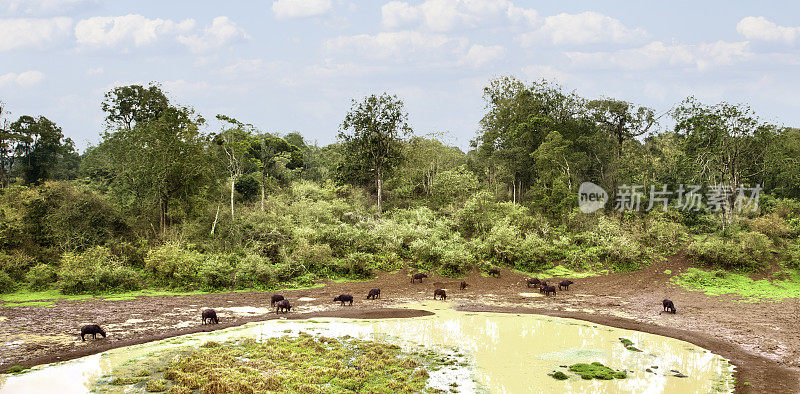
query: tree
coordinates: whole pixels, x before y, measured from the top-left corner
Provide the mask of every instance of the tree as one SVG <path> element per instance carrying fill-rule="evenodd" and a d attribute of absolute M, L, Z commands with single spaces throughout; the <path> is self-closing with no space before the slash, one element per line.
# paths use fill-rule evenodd
<path fill-rule="evenodd" d="M 226 159 L 227 168 L 230 181 L 230 201 L 231 219 L 235 222 L 234 207 L 235 185 L 242 173 L 244 167 L 250 159 L 248 155 L 252 137 L 253 126 L 243 124 L 237 120 L 224 115 L 217 115 L 217 119 L 228 124 L 227 128 L 223 128 L 221 132 L 214 137 L 214 141 L 222 150 Z"/>
<path fill-rule="evenodd" d="M 345 148 L 345 162 L 354 164 L 350 169 L 356 172 L 358 176 L 367 177 L 371 174 L 377 189 L 377 207 L 379 214 L 382 210 L 383 179 L 402 160 L 402 141 L 413 132 L 407 122 L 408 116 L 405 112 L 403 102 L 393 95 L 384 93 L 378 96 L 374 94 L 364 98 L 361 102 L 353 101 L 350 109 L 340 127 L 339 138 L 343 143 Z"/>
<path fill-rule="evenodd" d="M 96 159 L 96 163 L 109 166 L 104 172 L 110 179 L 110 189 L 124 206 L 135 211 L 147 210 L 154 206 L 158 210 L 159 228 L 162 234 L 173 221 L 174 205 L 183 206 L 185 213 L 194 208 L 194 197 L 210 185 L 212 181 L 214 163 L 210 159 L 205 149 L 207 138 L 199 130 L 199 126 L 204 123 L 204 118 L 195 115 L 191 109 L 171 106 L 160 113 L 158 118 L 136 123 L 130 130 L 123 124 L 117 131 L 105 133 L 102 143 L 95 149 L 100 153 L 108 155 L 108 159 Z"/>
<path fill-rule="evenodd" d="M 17 157 L 17 146 L 22 142 L 21 135 L 12 131 L 10 126 L 10 122 L 6 117 L 8 114 L 5 108 L 5 104 L 0 100 L 0 187 L 7 187 L 11 178 L 11 172 L 14 166 L 14 163 Z"/>
<path fill-rule="evenodd" d="M 156 119 L 169 107 L 169 101 L 158 84 L 150 84 L 147 88 L 140 85 L 132 85 L 117 87 L 106 93 L 102 105 L 102 110 L 107 113 L 106 120 L 109 127 L 118 127 L 130 130 L 138 123 Z"/>
<path fill-rule="evenodd" d="M 723 219 L 723 229 L 732 222 L 735 203 L 741 185 L 759 175 L 760 167 L 757 162 L 763 160 L 765 151 L 763 134 L 774 134 L 774 127 L 760 122 L 749 107 L 722 102 L 711 106 L 700 103 L 693 98 L 688 98 L 674 112 L 676 123 L 675 130 L 686 137 L 685 147 L 687 157 L 694 158 L 694 171 L 697 176 L 725 188 L 719 191 L 724 198 L 724 204 L 720 209 Z"/>
<path fill-rule="evenodd" d="M 655 111 L 646 107 L 637 107 L 631 103 L 624 101 L 605 98 L 588 102 L 587 107 L 593 119 L 602 131 L 615 143 L 615 160 L 612 175 L 612 200 L 616 193 L 618 186 L 620 167 L 624 165 L 623 154 L 625 143 L 647 133 L 656 123 Z"/>
<path fill-rule="evenodd" d="M 67 173 L 72 173 L 74 169 L 64 169 L 65 165 L 75 168 L 77 155 L 74 149 L 74 144 L 70 138 L 64 138 L 62 129 L 53 122 L 44 117 L 21 116 L 18 120 L 12 123 L 9 128 L 10 139 L 16 139 L 15 153 L 19 160 L 9 160 L 14 161 L 26 184 L 38 183 L 43 180 L 65 178 L 69 177 Z"/>

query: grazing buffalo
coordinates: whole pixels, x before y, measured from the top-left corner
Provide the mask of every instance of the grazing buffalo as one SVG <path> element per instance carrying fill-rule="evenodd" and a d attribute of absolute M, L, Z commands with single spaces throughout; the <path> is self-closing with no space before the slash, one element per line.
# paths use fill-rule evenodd
<path fill-rule="evenodd" d="M 463 290 L 465 290 L 468 285 L 465 281 L 462 281 L 460 285 L 460 289 Z"/>
<path fill-rule="evenodd" d="M 353 304 L 353 296 L 348 294 L 343 294 L 334 298 L 333 302 L 341 302 L 342 307 L 347 302 L 349 302 L 349 306 Z"/>
<path fill-rule="evenodd" d="M 272 308 L 277 302 L 285 299 L 286 298 L 282 295 L 278 294 L 274 294 L 271 296 L 271 300 L 270 304 Z"/>
<path fill-rule="evenodd" d="M 207 319 L 210 325 L 213 321 L 214 325 L 219 323 L 215 310 L 211 309 L 207 309 L 202 312 L 202 324 L 206 324 Z"/>
<path fill-rule="evenodd" d="M 284 299 L 283 299 L 276 302 L 276 314 L 277 314 L 281 312 L 286 313 L 290 312 L 291 308 L 291 306 L 288 300 Z"/>
<path fill-rule="evenodd" d="M 540 280 L 537 278 L 529 278 L 527 279 L 526 280 L 526 284 L 528 288 L 533 287 L 534 287 L 540 284 Z"/>
<path fill-rule="evenodd" d="M 380 296 L 381 290 L 378 288 L 374 288 L 376 289 L 371 289 L 368 294 L 367 299 L 372 299 L 374 300 L 381 297 Z"/>
<path fill-rule="evenodd" d="M 414 281 L 419 280 L 420 283 L 422 283 L 423 279 L 428 277 L 426 274 L 422 273 L 417 273 L 412 276 L 411 283 L 414 283 Z"/>
<path fill-rule="evenodd" d="M 488 275 L 495 277 L 499 277 L 500 275 L 500 270 L 497 268 L 492 268 L 488 270 Z"/>
<path fill-rule="evenodd" d="M 84 335 L 92 335 L 92 339 L 96 339 L 96 335 L 99 334 L 104 338 L 106 337 L 106 333 L 100 326 L 96 324 L 86 325 L 82 326 L 80 336 L 82 341 L 85 341 Z"/>
<path fill-rule="evenodd" d="M 543 286 L 542 288 L 542 292 L 547 296 L 549 296 L 551 292 L 555 297 L 556 293 L 556 286 L 552 285 L 548 285 L 550 286 Z"/>
<path fill-rule="evenodd" d="M 574 284 L 574 282 L 570 280 L 564 280 L 558 283 L 559 290 L 568 290 L 568 287 L 572 284 Z"/>
<path fill-rule="evenodd" d="M 436 300 L 438 296 L 441 300 L 446 300 L 447 297 L 446 292 L 444 289 L 436 289 L 434 292 L 434 299 Z"/>
<path fill-rule="evenodd" d="M 662 302 L 663 310 L 666 311 L 670 312 L 674 314 L 676 313 L 676 309 L 672 300 L 664 299 Z"/>

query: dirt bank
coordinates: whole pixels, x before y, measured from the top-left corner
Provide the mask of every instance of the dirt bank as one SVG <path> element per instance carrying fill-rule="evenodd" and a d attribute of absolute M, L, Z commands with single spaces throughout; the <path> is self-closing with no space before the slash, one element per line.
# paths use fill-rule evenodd
<path fill-rule="evenodd" d="M 798 381 L 800 358 L 800 328 L 795 324 L 799 303 L 793 299 L 776 302 L 741 303 L 730 297 L 715 297 L 685 290 L 673 285 L 663 271 L 668 268 L 674 274 L 685 270 L 688 265 L 679 255 L 669 261 L 629 274 L 614 274 L 576 280 L 570 291 L 558 292 L 555 297 L 543 297 L 523 284 L 524 276 L 504 270 L 500 278 L 491 278 L 475 273 L 465 279 L 470 285 L 464 292 L 458 289 L 459 280 L 434 276 L 419 284 L 411 284 L 406 272 L 380 275 L 370 282 L 329 283 L 319 288 L 281 292 L 295 305 L 288 318 L 339 317 L 350 318 L 387 318 L 419 316 L 428 312 L 393 308 L 395 304 L 433 298 L 433 289 L 446 287 L 449 301 L 453 301 L 461 310 L 542 314 L 579 319 L 616 327 L 648 332 L 688 341 L 730 359 L 736 366 L 737 392 L 764 392 L 785 393 L 800 392 Z M 53 307 L 17 307 L 0 309 L 0 368 L 5 369 L 14 365 L 28 366 L 71 359 L 115 348 L 186 334 L 229 327 L 277 317 L 269 307 L 269 293 L 241 292 L 183 296 L 139 297 L 133 300 L 109 301 L 98 299 L 71 301 L 55 301 Z M 103 325 L 109 333 L 108 338 L 81 342 L 76 339 L 80 325 L 94 322 Z M 221 320 L 220 325 L 200 326 L 200 311 L 206 308 L 216 308 Z M 353 306 L 341 306 L 331 300 L 340 293 L 352 293 L 356 299 Z M 671 298 L 679 309 L 676 315 L 660 313 L 662 298 Z M 382 288 L 382 299 L 364 300 L 368 290 L 375 287 Z"/>

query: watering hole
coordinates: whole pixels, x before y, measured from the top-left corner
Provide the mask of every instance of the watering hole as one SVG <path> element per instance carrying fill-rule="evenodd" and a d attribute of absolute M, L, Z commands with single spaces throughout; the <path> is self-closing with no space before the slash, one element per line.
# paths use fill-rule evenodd
<path fill-rule="evenodd" d="M 128 392 L 137 387 L 122 388 L 107 385 L 111 374 L 125 367 L 135 369 L 157 353 L 189 346 L 198 346 L 208 341 L 223 342 L 251 338 L 257 341 L 283 336 L 296 336 L 303 332 L 315 336 L 338 337 L 344 336 L 399 345 L 404 352 L 428 355 L 443 362 L 429 368 L 428 387 L 454 392 L 476 392 L 509 393 L 555 391 L 578 393 L 708 393 L 733 391 L 732 367 L 727 360 L 704 349 L 683 341 L 651 334 L 614 328 L 577 320 L 522 314 L 456 312 L 448 302 L 429 302 L 402 305 L 402 307 L 433 311 L 435 315 L 402 319 L 363 320 L 334 318 L 319 318 L 311 320 L 271 320 L 213 332 L 194 334 L 118 349 L 74 360 L 36 367 L 22 374 L 4 376 L 0 393 L 81 393 L 89 391 Z M 615 370 L 627 372 L 626 379 L 600 380 L 584 380 L 565 367 L 573 364 L 599 362 Z M 562 381 L 548 376 L 555 371 L 562 371 L 568 378 Z M 619 338 L 628 339 L 636 351 L 624 345 Z"/>

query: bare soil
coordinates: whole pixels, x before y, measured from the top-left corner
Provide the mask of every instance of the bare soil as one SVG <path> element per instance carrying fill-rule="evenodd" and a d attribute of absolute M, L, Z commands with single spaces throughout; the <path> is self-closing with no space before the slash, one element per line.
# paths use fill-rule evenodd
<path fill-rule="evenodd" d="M 423 311 L 394 308 L 396 304 L 433 298 L 433 290 L 441 288 L 447 289 L 448 301 L 454 302 L 460 310 L 493 312 L 530 313 L 578 319 L 605 325 L 663 335 L 693 343 L 729 359 L 736 367 L 736 391 L 742 393 L 758 392 L 785 393 L 800 393 L 800 326 L 796 325 L 800 300 L 788 299 L 776 302 L 741 302 L 734 296 L 709 296 L 699 292 L 689 291 L 671 283 L 663 270 L 670 269 L 673 275 L 684 271 L 689 265 L 681 254 L 662 263 L 631 273 L 619 273 L 580 279 L 566 291 L 559 291 L 556 296 L 544 297 L 535 289 L 526 287 L 523 275 L 504 269 L 499 278 L 487 277 L 476 272 L 463 279 L 470 285 L 466 290 L 459 290 L 460 279 L 444 278 L 433 275 L 421 283 L 410 283 L 409 272 L 383 273 L 369 282 L 328 283 L 319 288 L 281 292 L 293 305 L 292 313 L 278 315 L 268 306 L 271 293 L 253 292 L 220 293 L 185 296 L 150 296 L 120 301 L 107 301 L 97 298 L 77 301 L 57 300 L 54 307 L 0 307 L 0 369 L 4 370 L 14 365 L 29 366 L 72 359 L 116 348 L 192 333 L 213 330 L 281 317 L 300 319 L 317 317 L 374 318 L 414 317 L 429 314 Z M 108 333 L 108 338 L 82 342 L 77 338 L 81 324 L 101 324 Z M 219 325 L 200 325 L 201 309 L 216 308 L 220 321 Z M 356 300 L 352 306 L 342 306 L 331 300 L 341 293 L 353 294 Z M 665 298 L 674 300 L 678 314 L 662 313 L 661 301 Z M 380 288 L 382 297 L 377 300 L 365 300 L 370 288 Z"/>

